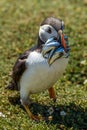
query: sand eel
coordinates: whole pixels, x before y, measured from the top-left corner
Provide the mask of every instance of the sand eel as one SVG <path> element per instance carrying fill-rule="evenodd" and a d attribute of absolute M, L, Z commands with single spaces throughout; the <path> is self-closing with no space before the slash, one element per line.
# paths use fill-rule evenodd
<path fill-rule="evenodd" d="M 33 120 L 37 120 L 41 119 L 39 117 L 32 114 L 29 108 L 30 102 L 30 97 L 29 99 L 30 94 L 41 92 L 48 89 L 50 98 L 56 99 L 56 95 L 53 86 L 56 82 L 61 76 L 65 70 L 66 67 L 68 62 L 69 46 L 68 47 L 67 42 L 64 38 L 63 30 L 64 28 L 64 23 L 62 20 L 54 18 L 55 17 L 48 17 L 41 23 L 39 31 L 38 40 L 37 45 L 36 45 L 32 48 L 24 52 L 17 60 L 13 68 L 12 77 L 12 81 L 8 87 L 8 88 L 13 89 L 19 90 L 20 92 L 20 98 L 21 102 L 28 114 L 30 118 L 35 119 Z"/>

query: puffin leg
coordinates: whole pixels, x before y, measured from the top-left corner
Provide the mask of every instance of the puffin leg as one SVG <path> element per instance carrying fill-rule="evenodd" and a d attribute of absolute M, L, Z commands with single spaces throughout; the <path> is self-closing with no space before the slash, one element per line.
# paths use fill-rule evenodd
<path fill-rule="evenodd" d="M 38 121 L 42 119 L 42 117 L 34 115 L 32 113 L 29 108 L 30 103 L 31 105 L 31 99 L 30 101 L 29 96 L 25 96 L 21 94 L 21 101 L 20 99 L 21 103 L 25 109 L 27 113 L 30 118 L 36 121 Z"/>
<path fill-rule="evenodd" d="M 56 99 L 56 95 L 53 87 L 52 87 L 48 89 L 50 98 L 52 98 L 55 103 Z"/>
<path fill-rule="evenodd" d="M 26 104 L 22 102 L 22 104 L 24 107 L 27 113 L 30 118 L 36 121 L 38 121 L 42 118 L 40 117 L 32 114 L 32 113 L 29 108 L 29 105 L 26 105 Z"/>

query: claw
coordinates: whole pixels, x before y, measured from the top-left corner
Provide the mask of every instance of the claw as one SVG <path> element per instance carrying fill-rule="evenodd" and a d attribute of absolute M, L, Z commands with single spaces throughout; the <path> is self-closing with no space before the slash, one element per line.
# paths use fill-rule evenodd
<path fill-rule="evenodd" d="M 33 114 L 30 118 L 33 120 L 38 121 L 40 121 L 42 118 L 38 116 L 34 115 Z"/>

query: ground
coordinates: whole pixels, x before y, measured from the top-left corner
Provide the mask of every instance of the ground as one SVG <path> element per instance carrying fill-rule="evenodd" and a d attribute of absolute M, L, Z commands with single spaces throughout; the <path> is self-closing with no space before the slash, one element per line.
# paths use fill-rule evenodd
<path fill-rule="evenodd" d="M 0 130 L 87 130 L 87 2 L 86 0 L 80 1 L 82 0 L 65 0 L 61 1 L 57 0 L 49 1 L 51 0 L 32 0 L 34 1 L 26 0 L 13 0 L 15 1 L 9 0 L 1 0 L 0 3 Z M 14 91 L 5 90 L 5 86 L 8 85 L 11 79 L 9 75 L 15 62 L 17 57 L 25 50 L 37 42 L 37 38 L 39 26 L 42 20 L 48 16 L 52 16 L 63 19 L 65 23 L 65 32 L 68 36 L 71 49 L 70 58 L 66 71 L 59 81 L 54 85 L 56 91 L 57 99 L 56 104 L 50 99 L 47 91 L 39 94 L 31 95 L 34 102 L 31 107 L 31 111 L 36 114 L 42 115 L 49 119 L 49 120 L 37 122 L 31 120 L 21 105 L 19 99 L 20 97 L 18 92 Z"/>

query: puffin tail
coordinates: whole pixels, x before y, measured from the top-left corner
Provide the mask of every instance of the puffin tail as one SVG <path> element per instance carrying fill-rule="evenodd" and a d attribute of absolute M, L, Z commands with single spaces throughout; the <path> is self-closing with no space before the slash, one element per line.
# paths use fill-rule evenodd
<path fill-rule="evenodd" d="M 5 87 L 5 89 L 14 90 L 18 90 L 18 85 L 13 81 L 11 81 L 8 86 Z"/>

